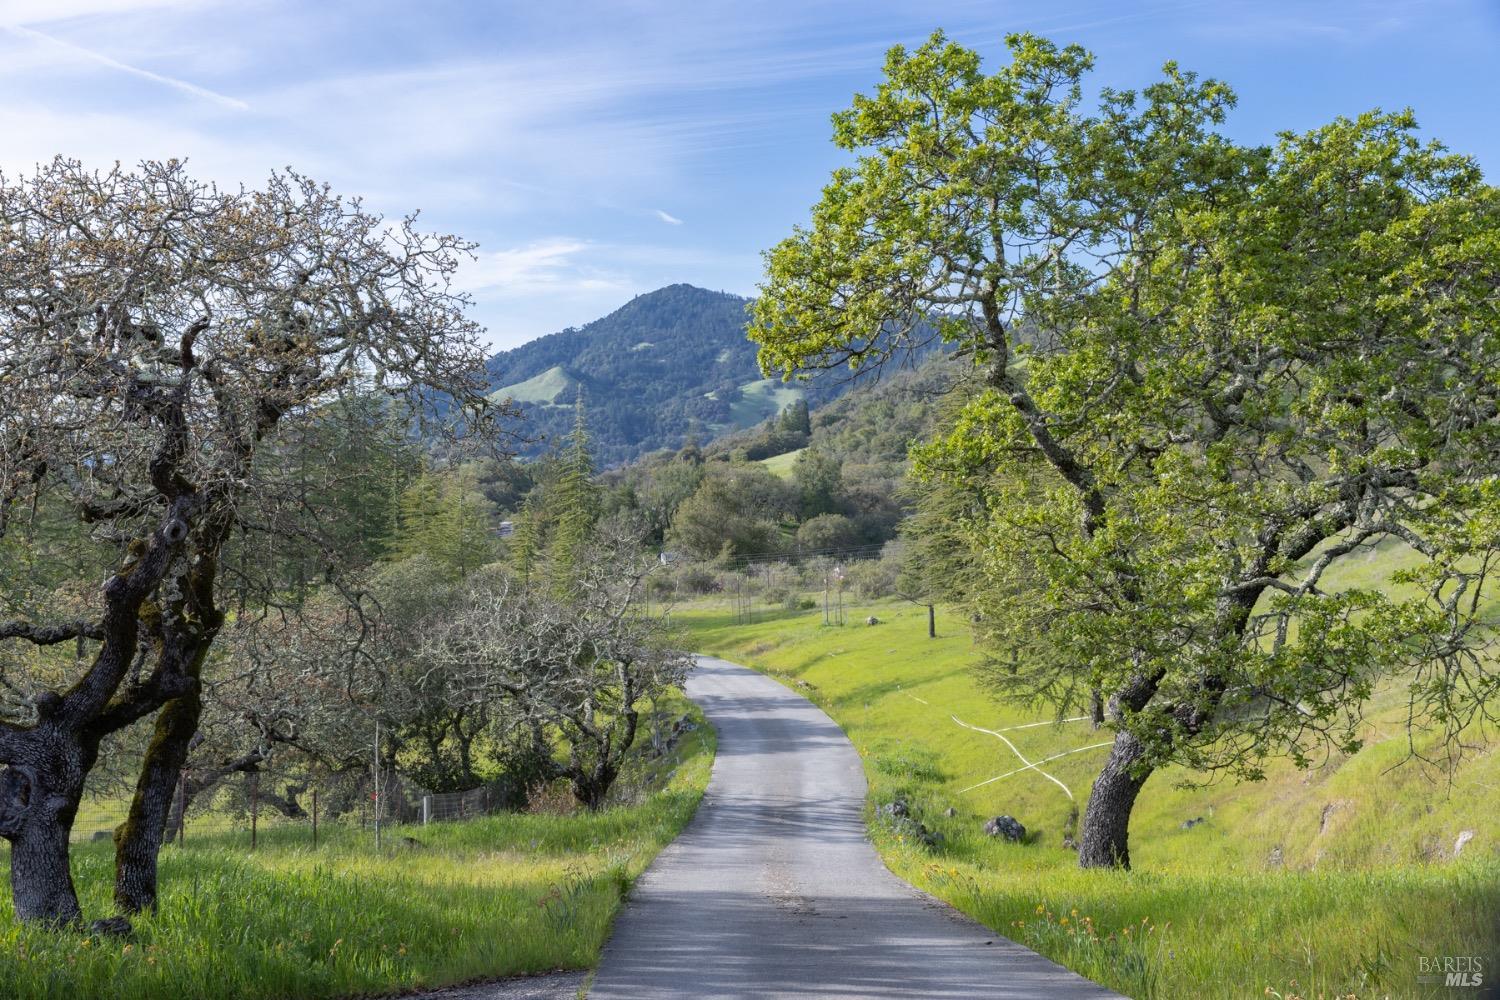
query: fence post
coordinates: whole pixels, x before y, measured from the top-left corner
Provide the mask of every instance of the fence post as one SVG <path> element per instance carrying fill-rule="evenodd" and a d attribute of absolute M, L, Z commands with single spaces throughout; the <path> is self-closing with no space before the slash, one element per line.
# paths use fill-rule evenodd
<path fill-rule="evenodd" d="M 380 811 L 382 805 L 380 791 L 380 722 L 377 717 L 375 724 L 375 735 L 372 778 L 372 813 L 374 829 L 375 845 L 378 850 L 381 846 L 381 818 Z"/>
<path fill-rule="evenodd" d="M 179 849 L 183 846 L 185 837 L 186 806 L 185 795 L 185 783 L 188 770 L 184 767 L 179 772 L 179 780 L 177 792 L 178 800 L 178 819 L 177 840 Z"/>
<path fill-rule="evenodd" d="M 425 827 L 430 822 L 431 814 L 432 797 L 429 793 L 422 796 L 422 823 Z"/>
<path fill-rule="evenodd" d="M 312 811 L 312 844 L 315 849 L 318 843 L 318 791 L 315 785 L 312 790 L 312 797 L 311 801 Z"/>
<path fill-rule="evenodd" d="M 259 772 L 250 772 L 251 819 L 251 850 L 255 849 L 257 845 L 258 809 L 258 798 Z"/>
<path fill-rule="evenodd" d="M 927 607 L 928 615 L 928 638 L 936 638 L 935 623 L 935 606 L 929 603 Z"/>

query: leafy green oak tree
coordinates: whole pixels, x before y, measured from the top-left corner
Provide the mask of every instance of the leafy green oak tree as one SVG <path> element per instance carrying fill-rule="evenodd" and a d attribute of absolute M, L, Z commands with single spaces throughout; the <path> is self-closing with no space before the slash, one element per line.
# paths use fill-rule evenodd
<path fill-rule="evenodd" d="M 1170 763 L 1255 777 L 1267 755 L 1358 746 L 1359 708 L 1379 676 L 1405 670 L 1414 713 L 1455 734 L 1485 705 L 1497 682 L 1481 652 L 1500 501 L 1500 198 L 1471 160 L 1418 140 L 1411 115 L 1373 112 L 1249 149 L 1216 131 L 1235 99 L 1227 86 L 1166 65 L 1163 77 L 1138 93 L 1103 89 L 1094 105 L 1082 99 L 1090 54 L 1026 34 L 1009 37 L 1011 63 L 985 74 L 977 54 L 937 35 L 917 50 L 892 49 L 880 87 L 833 117 L 835 140 L 855 161 L 834 173 L 808 225 L 772 250 L 753 325 L 764 368 L 791 377 L 817 367 L 877 365 L 930 331 L 957 345 L 953 363 L 974 366 L 976 390 L 942 436 L 919 453 L 919 475 L 982 485 L 985 503 L 963 526 L 976 548 L 988 680 L 1003 694 L 1075 709 L 1102 695 L 1114 744 L 1092 788 L 1079 845 L 1082 866 L 1128 866 L 1128 818 L 1152 771 Z M 1342 586 L 1334 568 L 1380 544 L 1411 554 L 1396 588 Z"/>

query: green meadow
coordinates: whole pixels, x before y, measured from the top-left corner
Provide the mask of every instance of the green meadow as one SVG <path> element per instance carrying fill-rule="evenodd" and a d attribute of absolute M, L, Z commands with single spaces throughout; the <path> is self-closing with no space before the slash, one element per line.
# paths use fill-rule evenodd
<path fill-rule="evenodd" d="M 1353 756 L 1333 756 L 1306 771 L 1275 761 L 1263 782 L 1184 785 L 1195 776 L 1182 771 L 1159 772 L 1145 786 L 1131 822 L 1132 872 L 1081 872 L 1063 839 L 1075 809 L 1081 810 L 1105 748 L 1084 749 L 1108 740 L 1086 721 L 1057 722 L 1045 712 L 998 703 L 978 687 L 969 669 L 978 655 L 961 620 L 938 609 L 939 639 L 926 638 L 926 610 L 901 602 L 854 607 L 844 627 L 823 626 L 820 613 L 770 612 L 758 624 L 738 624 L 730 612 L 706 605 L 679 612 L 699 648 L 772 674 L 819 704 L 843 727 L 865 760 L 873 841 L 892 870 L 994 928 L 1089 977 L 1135 998 L 1418 998 L 1456 995 L 1418 980 L 1420 956 L 1482 956 L 1487 970 L 1500 967 L 1500 841 L 1491 806 L 1500 784 L 1500 761 L 1491 742 L 1473 749 L 1456 768 L 1445 771 L 1410 760 L 1398 684 L 1381 692 L 1370 708 L 1366 746 Z M 942 842 L 932 849 L 876 816 L 873 807 L 899 797 Z M 1014 845 L 982 835 L 983 821 L 1004 813 L 1025 824 L 1029 842 Z M 1456 858 L 1453 850 L 1462 831 L 1473 833 Z"/>
<path fill-rule="evenodd" d="M 481 979 L 592 967 L 632 881 L 690 819 L 706 786 L 714 752 L 713 731 L 702 724 L 638 779 L 648 790 L 637 804 L 590 814 L 507 814 L 460 822 L 392 828 L 377 852 L 368 831 L 329 822 L 316 850 L 301 829 L 271 827 L 252 853 L 239 835 L 200 836 L 162 850 L 160 913 L 137 920 L 132 940 L 28 927 L 13 921 L 8 893 L 0 903 L 0 997 L 34 1000 L 260 1000 L 384 995 Z M 86 914 L 102 917 L 110 912 L 112 844 L 75 844 L 72 867 Z"/>

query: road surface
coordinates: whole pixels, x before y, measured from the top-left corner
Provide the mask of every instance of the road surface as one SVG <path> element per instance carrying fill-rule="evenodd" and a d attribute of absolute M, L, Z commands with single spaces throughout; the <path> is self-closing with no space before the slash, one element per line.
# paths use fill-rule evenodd
<path fill-rule="evenodd" d="M 772 679 L 725 661 L 703 657 L 686 688 L 718 731 L 718 753 L 707 793 L 692 823 L 640 878 L 605 950 L 589 1000 L 744 998 L 867 998 L 1020 1000 L 1024 998 L 1105 998 L 1118 996 L 975 923 L 889 873 L 866 838 L 862 812 L 867 787 L 858 755 L 840 729 L 818 707 Z"/>

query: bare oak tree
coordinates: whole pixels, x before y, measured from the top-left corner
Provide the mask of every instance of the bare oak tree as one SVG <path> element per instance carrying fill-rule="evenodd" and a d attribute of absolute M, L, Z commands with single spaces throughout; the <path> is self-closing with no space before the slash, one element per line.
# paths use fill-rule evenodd
<path fill-rule="evenodd" d="M 495 704 L 497 716 L 532 733 L 537 745 L 546 745 L 559 734 L 567 755 L 559 760 L 547 755 L 552 776 L 569 780 L 576 800 L 593 811 L 601 808 L 639 732 L 641 704 L 682 683 L 691 665 L 690 656 L 673 648 L 671 631 L 662 618 L 641 613 L 645 581 L 659 563 L 638 546 L 638 535 L 619 522 L 604 521 L 586 544 L 568 597 L 559 599 L 554 590 L 499 575 L 481 576 L 445 620 L 432 630 L 422 660 L 445 679 L 451 703 Z"/>
<path fill-rule="evenodd" d="M 128 818 L 116 832 L 116 904 L 126 914 L 155 906 L 157 853 L 178 774 L 199 721 L 202 667 L 226 616 L 220 600 L 221 557 L 249 504 L 267 500 L 258 452 L 279 433 L 351 395 L 371 392 L 477 431 L 496 417 L 484 404 L 478 332 L 448 281 L 469 245 L 453 236 L 419 234 L 412 218 L 389 222 L 295 174 L 274 174 L 262 190 L 223 191 L 193 180 L 176 161 L 97 173 L 61 158 L 20 179 L 0 179 L 0 540 L 24 511 L 66 504 L 119 565 L 78 609 L 64 616 L 50 611 L 0 623 L 0 640 L 44 647 L 73 642 L 88 653 L 64 684 L 35 683 L 25 710 L 0 726 L 0 833 L 12 842 L 11 878 L 16 912 L 20 919 L 70 923 L 81 915 L 68 867 L 68 837 L 85 783 L 104 736 L 154 715 L 154 725 Z"/>

